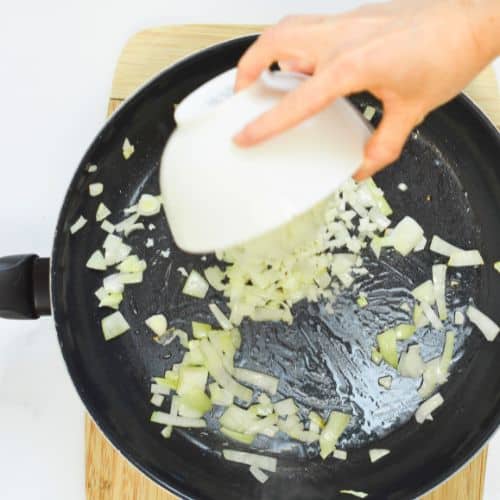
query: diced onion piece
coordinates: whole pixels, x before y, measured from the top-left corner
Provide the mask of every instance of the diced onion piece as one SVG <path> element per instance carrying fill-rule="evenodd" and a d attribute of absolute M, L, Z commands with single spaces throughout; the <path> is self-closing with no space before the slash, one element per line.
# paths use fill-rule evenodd
<path fill-rule="evenodd" d="M 319 440 L 319 434 L 313 432 L 301 429 L 291 429 L 288 435 L 293 439 L 310 444 L 311 443 Z"/>
<path fill-rule="evenodd" d="M 106 291 L 106 295 L 101 299 L 100 300 L 99 307 L 108 307 L 116 310 L 119 306 L 123 299 L 123 294 L 119 292 L 120 293 L 107 293 Z"/>
<path fill-rule="evenodd" d="M 266 374 L 242 368 L 235 368 L 233 374 L 236 379 L 241 382 L 253 385 L 267 392 L 271 395 L 275 395 L 277 391 L 278 387 L 279 379 Z"/>
<path fill-rule="evenodd" d="M 404 256 L 408 255 L 420 242 L 424 234 L 422 227 L 412 218 L 406 215 L 395 227 L 388 238 L 391 245 L 400 253 Z"/>
<path fill-rule="evenodd" d="M 175 416 L 164 412 L 154 411 L 150 419 L 151 422 L 164 425 L 169 425 L 177 427 L 192 428 L 202 428 L 206 427 L 206 423 L 203 419 L 197 418 L 189 418 L 187 417 Z"/>
<path fill-rule="evenodd" d="M 325 425 L 325 421 L 323 419 L 318 413 L 314 411 L 310 411 L 308 416 L 311 422 L 318 426 L 319 429 L 323 429 Z"/>
<path fill-rule="evenodd" d="M 435 288 L 433 283 L 431 280 L 427 280 L 412 290 L 412 294 L 415 298 L 421 302 L 425 302 L 430 305 L 434 304 L 436 300 L 435 295 Z"/>
<path fill-rule="evenodd" d="M 432 420 L 432 414 L 437 408 L 443 404 L 444 400 L 440 393 L 437 393 L 422 404 L 421 404 L 415 414 L 415 416 L 417 423 L 422 424 L 426 420 Z"/>
<path fill-rule="evenodd" d="M 357 305 L 361 308 L 363 308 L 367 306 L 368 305 L 368 301 L 366 296 L 364 295 L 360 295 L 356 300 Z"/>
<path fill-rule="evenodd" d="M 167 386 L 162 384 L 156 383 L 152 384 L 151 385 L 150 391 L 152 394 L 169 395 L 171 391 L 170 387 Z"/>
<path fill-rule="evenodd" d="M 411 311 L 409 304 L 406 302 L 402 302 L 400 306 L 400 309 L 404 311 L 409 312 Z"/>
<path fill-rule="evenodd" d="M 446 382 L 447 380 L 448 373 L 442 371 L 442 357 L 437 357 L 426 363 L 426 366 L 423 375 L 422 384 L 418 391 L 419 395 L 424 399 L 428 397 L 434 391 L 436 387 Z"/>
<path fill-rule="evenodd" d="M 414 252 L 419 252 L 425 249 L 425 247 L 427 243 L 427 239 L 424 235 L 416 246 L 415 245 Z"/>
<path fill-rule="evenodd" d="M 94 293 L 98 300 L 101 300 L 107 296 L 108 294 L 104 288 L 105 287 L 100 287 L 99 289 L 94 292 Z"/>
<path fill-rule="evenodd" d="M 173 430 L 173 426 L 169 425 L 164 427 L 161 432 L 162 437 L 163 437 L 166 439 L 170 438 Z"/>
<path fill-rule="evenodd" d="M 154 245 L 154 240 L 153 238 L 149 238 L 147 239 L 145 244 L 146 248 L 152 248 Z"/>
<path fill-rule="evenodd" d="M 105 256 L 106 264 L 109 266 L 117 264 L 125 259 L 129 255 L 131 251 L 131 247 L 123 243 L 121 238 L 113 234 L 109 234 L 106 238 L 103 244 L 103 248 L 105 249 Z"/>
<path fill-rule="evenodd" d="M 184 366 L 179 367 L 179 376 L 177 388 L 177 393 L 182 396 L 191 392 L 194 390 L 204 391 L 208 378 L 208 370 L 204 367 Z"/>
<path fill-rule="evenodd" d="M 408 348 L 407 352 L 403 352 L 400 358 L 398 366 L 398 370 L 400 374 L 404 377 L 416 378 L 420 377 L 423 373 L 426 365 L 421 357 L 420 352 L 420 345 L 413 345 Z"/>
<path fill-rule="evenodd" d="M 121 273 L 115 273 L 104 278 L 103 282 L 103 286 L 107 293 L 122 293 L 124 290 L 124 284 L 121 278 Z"/>
<path fill-rule="evenodd" d="M 81 216 L 80 216 L 70 228 L 70 232 L 71 234 L 75 234 L 77 232 L 85 226 L 87 222 L 87 220 L 85 217 Z"/>
<path fill-rule="evenodd" d="M 225 330 L 231 330 L 234 328 L 232 324 L 216 304 L 212 303 L 209 306 L 209 308 L 215 318 L 221 327 Z"/>
<path fill-rule="evenodd" d="M 115 228 L 116 232 L 124 232 L 127 230 L 136 223 L 140 216 L 138 213 L 134 213 L 117 224 L 116 223 Z"/>
<path fill-rule="evenodd" d="M 233 440 L 248 445 L 252 444 L 255 438 L 255 434 L 247 434 L 239 432 L 229 429 L 225 427 L 221 427 L 220 430 L 221 433 Z"/>
<path fill-rule="evenodd" d="M 465 317 L 463 313 L 460 311 L 455 311 L 454 316 L 454 323 L 457 325 L 463 325 L 465 321 Z"/>
<path fill-rule="evenodd" d="M 292 398 L 288 398 L 275 403 L 274 406 L 275 411 L 279 416 L 292 415 L 297 414 L 298 409 L 293 399 Z"/>
<path fill-rule="evenodd" d="M 351 416 L 334 410 L 330 415 L 326 424 L 320 435 L 320 456 L 325 460 L 334 450 L 338 440 L 348 425 L 350 420 Z"/>
<path fill-rule="evenodd" d="M 135 148 L 130 142 L 128 138 L 126 137 L 122 145 L 122 154 L 125 160 L 128 160 L 133 154 L 135 150 Z"/>
<path fill-rule="evenodd" d="M 98 206 L 97 208 L 96 215 L 96 222 L 100 222 L 107 218 L 111 213 L 111 212 L 105 204 L 101 202 Z"/>
<path fill-rule="evenodd" d="M 103 220 L 100 227 L 106 232 L 111 234 L 112 233 L 115 231 L 115 226 L 107 220 Z"/>
<path fill-rule="evenodd" d="M 375 348 L 372 348 L 371 356 L 371 360 L 377 365 L 381 365 L 380 364 L 383 358 L 381 353 Z"/>
<path fill-rule="evenodd" d="M 202 339 L 200 342 L 200 348 L 204 356 L 206 366 L 210 374 L 217 383 L 224 388 L 243 401 L 247 403 L 251 401 L 254 392 L 250 389 L 245 387 L 234 380 L 224 367 L 222 361 L 213 345 L 206 339 Z"/>
<path fill-rule="evenodd" d="M 214 383 L 209 384 L 208 388 L 210 393 L 212 403 L 216 405 L 223 406 L 229 406 L 233 404 L 234 398 L 231 393 L 214 382 Z"/>
<path fill-rule="evenodd" d="M 363 116 L 370 122 L 375 115 L 376 113 L 376 108 L 370 105 L 367 105 L 364 110 L 363 112 Z"/>
<path fill-rule="evenodd" d="M 119 276 L 123 284 L 135 284 L 142 283 L 143 279 L 143 273 L 141 272 L 135 272 L 133 273 L 120 273 Z"/>
<path fill-rule="evenodd" d="M 130 326 L 121 313 L 118 311 L 108 316 L 104 317 L 101 322 L 102 329 L 105 340 L 108 341 L 121 335 L 128 331 L 130 328 Z"/>
<path fill-rule="evenodd" d="M 381 213 L 386 216 L 390 216 L 393 212 L 389 204 L 384 196 L 383 192 L 376 184 L 373 178 L 368 178 L 360 184 L 367 186 L 370 191 L 373 198 L 375 202 L 375 206 L 377 206 Z"/>
<path fill-rule="evenodd" d="M 148 194 L 142 194 L 139 200 L 137 209 L 138 213 L 142 216 L 151 216 L 155 215 L 159 213 L 161 209 L 161 203 L 160 199 L 156 196 Z"/>
<path fill-rule="evenodd" d="M 256 420 L 254 423 L 250 424 L 248 428 L 245 432 L 251 434 L 260 434 L 266 429 L 270 427 L 275 426 L 278 422 L 278 416 L 275 414 L 271 414 L 261 419 Z"/>
<path fill-rule="evenodd" d="M 104 187 L 102 183 L 94 183 L 89 185 L 89 193 L 91 197 L 96 197 L 103 193 Z"/>
<path fill-rule="evenodd" d="M 163 395 L 159 394 L 153 394 L 153 395 L 150 401 L 154 406 L 161 407 L 165 399 Z"/>
<path fill-rule="evenodd" d="M 225 277 L 225 273 L 217 266 L 213 266 L 205 269 L 204 272 L 205 277 L 210 285 L 217 291 L 224 291 L 225 286 L 222 282 Z"/>
<path fill-rule="evenodd" d="M 443 374 L 447 374 L 452 360 L 454 347 L 455 335 L 453 331 L 446 332 L 445 343 L 444 349 L 441 358 L 441 370 Z"/>
<path fill-rule="evenodd" d="M 388 390 L 391 388 L 392 384 L 392 376 L 383 376 L 378 379 L 378 384 L 384 388 Z"/>
<path fill-rule="evenodd" d="M 399 185 L 397 186 L 400 191 L 404 192 L 408 190 L 408 186 L 404 183 L 399 183 L 401 184 L 397 184 Z"/>
<path fill-rule="evenodd" d="M 377 336 L 378 347 L 383 359 L 389 364 L 395 368 L 397 368 L 398 362 L 398 357 L 396 341 L 396 332 L 394 329 L 390 329 L 382 333 Z"/>
<path fill-rule="evenodd" d="M 360 498 L 366 498 L 368 495 L 368 493 L 362 492 L 361 491 L 349 490 L 344 489 L 339 491 L 341 494 L 345 494 Z"/>
<path fill-rule="evenodd" d="M 87 172 L 90 173 L 95 173 L 98 169 L 97 165 L 94 164 L 92 165 L 87 166 Z"/>
<path fill-rule="evenodd" d="M 419 304 L 415 304 L 413 314 L 413 321 L 415 325 L 416 328 L 420 328 L 429 324 L 429 320 L 425 314 L 424 313 L 420 305 Z"/>
<path fill-rule="evenodd" d="M 499 273 L 500 273 L 500 261 L 496 261 L 493 265 L 494 269 Z"/>
<path fill-rule="evenodd" d="M 467 308 L 466 313 L 470 321 L 477 326 L 484 336 L 489 342 L 494 341 L 500 331 L 500 327 L 496 323 L 483 313 L 473 306 L 472 305 Z"/>
<path fill-rule="evenodd" d="M 192 270 L 187 279 L 183 288 L 182 293 L 193 297 L 202 299 L 206 296 L 209 286 L 207 282 L 196 270 Z"/>
<path fill-rule="evenodd" d="M 129 215 L 137 212 L 138 205 L 136 204 L 134 205 L 133 205 L 122 210 L 125 215 Z"/>
<path fill-rule="evenodd" d="M 370 449 L 369 452 L 370 461 L 373 463 L 390 454 L 390 450 L 386 449 Z"/>
<path fill-rule="evenodd" d="M 165 249 L 167 250 L 162 250 L 160 253 L 162 257 L 167 258 L 169 257 L 171 253 L 170 248 Z"/>
<path fill-rule="evenodd" d="M 446 256 L 450 257 L 453 253 L 462 252 L 462 249 L 451 244 L 447 242 L 438 236 L 434 235 L 431 241 L 430 250 L 435 253 Z"/>
<path fill-rule="evenodd" d="M 270 472 L 275 472 L 277 464 L 277 459 L 272 457 L 228 449 L 223 449 L 223 455 L 226 460 L 257 467 L 261 469 L 266 470 Z"/>
<path fill-rule="evenodd" d="M 434 328 L 439 330 L 444 328 L 444 327 L 441 321 L 436 314 L 430 305 L 426 302 L 421 301 L 423 302 L 420 302 L 420 306 L 425 316 L 427 317 L 431 324 Z"/>
<path fill-rule="evenodd" d="M 151 316 L 145 320 L 145 324 L 158 336 L 160 337 L 166 334 L 168 325 L 166 317 L 162 314 L 157 314 Z"/>
<path fill-rule="evenodd" d="M 254 413 L 249 410 L 246 410 L 234 405 L 230 405 L 225 411 L 219 420 L 220 425 L 237 432 L 253 434 L 255 433 L 249 431 L 250 427 L 259 421 L 259 418 Z"/>
<path fill-rule="evenodd" d="M 192 326 L 192 331 L 194 338 L 199 339 L 205 338 L 209 335 L 208 334 L 212 329 L 211 325 L 205 323 L 193 321 L 191 324 Z"/>
<path fill-rule="evenodd" d="M 484 261 L 481 256 L 478 250 L 463 250 L 458 252 L 452 253 L 448 262 L 448 266 L 453 267 L 459 267 L 472 266 L 483 265 Z"/>
<path fill-rule="evenodd" d="M 254 478 L 262 484 L 266 482 L 269 478 L 269 476 L 263 472 L 260 468 L 254 465 L 251 465 L 249 471 L 250 469 L 250 473 L 254 476 Z"/>
<path fill-rule="evenodd" d="M 147 267 L 147 264 L 145 260 L 140 260 L 137 255 L 130 255 L 122 261 L 117 267 L 118 270 L 123 273 L 139 273 L 145 271 Z"/>
<path fill-rule="evenodd" d="M 339 460 L 347 460 L 347 452 L 343 450 L 335 449 L 333 452 L 333 457 Z"/>
<path fill-rule="evenodd" d="M 124 233 L 127 238 L 132 232 L 139 230 L 144 230 L 145 228 L 144 224 L 142 223 L 135 223 L 127 228 L 124 232 Z"/>
<path fill-rule="evenodd" d="M 94 270 L 98 270 L 103 271 L 107 269 L 106 263 L 104 257 L 104 256 L 100 250 L 96 250 L 90 257 L 86 263 L 86 267 Z"/>
<path fill-rule="evenodd" d="M 446 274 L 447 265 L 441 264 L 432 266 L 432 272 L 434 288 L 434 292 L 438 311 L 439 319 L 443 321 L 447 318 L 447 312 L 445 292 Z"/>
<path fill-rule="evenodd" d="M 195 389 L 191 389 L 188 391 L 183 393 L 179 398 L 179 415 L 188 417 L 199 418 L 212 409 L 212 403 L 209 397 L 205 394 L 204 390 Z M 184 409 L 184 412 L 180 409 Z M 189 410 L 189 413 L 185 411 Z"/>
<path fill-rule="evenodd" d="M 398 324 L 394 329 L 396 333 L 396 339 L 399 340 L 406 340 L 412 337 L 416 330 L 416 329 L 415 325 L 409 324 Z"/>

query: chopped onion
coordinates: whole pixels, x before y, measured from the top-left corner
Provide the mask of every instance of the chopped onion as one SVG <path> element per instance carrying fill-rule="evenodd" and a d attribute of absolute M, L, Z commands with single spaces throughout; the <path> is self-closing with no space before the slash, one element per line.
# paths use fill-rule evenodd
<path fill-rule="evenodd" d="M 478 250 L 463 250 L 458 252 L 452 253 L 448 262 L 448 266 L 453 267 L 459 267 L 472 266 L 483 265 L 484 262 Z"/>
<path fill-rule="evenodd" d="M 139 219 L 140 215 L 136 213 L 135 213 L 115 225 L 115 228 L 116 232 L 124 232 L 134 225 L 137 221 Z"/>
<path fill-rule="evenodd" d="M 205 359 L 206 366 L 210 374 L 218 384 L 243 401 L 247 403 L 251 401 L 253 394 L 252 390 L 245 387 L 234 380 L 224 367 L 222 361 L 213 345 L 212 345 L 208 339 L 202 339 L 200 342 L 200 348 Z"/>
<path fill-rule="evenodd" d="M 333 452 L 333 457 L 340 460 L 346 460 L 347 458 L 347 452 L 343 450 L 335 449 Z"/>
<path fill-rule="evenodd" d="M 247 434 L 239 432 L 229 429 L 225 427 L 221 427 L 220 432 L 225 435 L 231 439 L 244 444 L 251 445 L 255 438 L 255 435 L 251 434 Z"/>
<path fill-rule="evenodd" d="M 127 284 L 135 284 L 142 283 L 143 279 L 143 273 L 141 272 L 135 272 L 133 273 L 119 273 L 120 280 L 121 280 L 124 285 Z"/>
<path fill-rule="evenodd" d="M 196 270 L 192 270 L 187 279 L 183 288 L 182 293 L 193 297 L 202 299 L 206 296 L 209 286 L 207 282 Z"/>
<path fill-rule="evenodd" d="M 109 234 L 106 238 L 103 244 L 103 248 L 105 249 L 105 256 L 106 264 L 109 266 L 117 264 L 125 259 L 130 253 L 132 249 L 131 247 L 123 243 L 121 238 L 113 234 Z"/>
<path fill-rule="evenodd" d="M 433 282 L 431 280 L 427 280 L 412 290 L 412 294 L 415 298 L 421 302 L 425 302 L 430 305 L 434 304 L 436 300 L 435 295 L 435 290 Z"/>
<path fill-rule="evenodd" d="M 150 401 L 154 406 L 161 407 L 165 399 L 163 395 L 159 394 L 153 394 L 153 395 Z"/>
<path fill-rule="evenodd" d="M 489 342 L 494 341 L 500 331 L 500 327 L 496 323 L 483 313 L 473 306 L 469 306 L 466 311 L 466 313 L 470 321 L 477 326 L 484 336 Z"/>
<path fill-rule="evenodd" d="M 403 352 L 400 358 L 398 366 L 398 370 L 400 374 L 404 377 L 417 378 L 421 376 L 424 372 L 426 366 L 420 354 L 420 345 L 413 345 L 409 347 L 407 352 Z"/>
<path fill-rule="evenodd" d="M 455 311 L 454 316 L 454 323 L 457 325 L 463 325 L 465 321 L 465 317 L 463 313 L 460 311 Z"/>
<path fill-rule="evenodd" d="M 431 306 L 426 302 L 423 301 L 419 303 L 425 316 L 427 317 L 431 324 L 434 328 L 439 330 L 444 328 L 442 323 L 441 321 L 435 313 Z"/>
<path fill-rule="evenodd" d="M 147 264 L 145 260 L 141 260 L 137 255 L 130 255 L 122 261 L 117 267 L 118 270 L 123 273 L 141 273 L 146 270 Z"/>
<path fill-rule="evenodd" d="M 361 308 L 363 308 L 367 306 L 368 305 L 368 301 L 366 296 L 364 295 L 360 295 L 356 300 L 357 305 Z"/>
<path fill-rule="evenodd" d="M 118 311 L 108 316 L 104 317 L 101 322 L 102 329 L 104 336 L 105 340 L 108 341 L 121 335 L 130 329 L 130 326 L 121 313 Z"/>
<path fill-rule="evenodd" d="M 142 216 L 151 216 L 155 215 L 159 213 L 161 209 L 161 202 L 159 198 L 155 196 L 148 194 L 142 194 L 139 200 L 137 209 L 138 213 Z"/>
<path fill-rule="evenodd" d="M 404 183 L 400 183 L 399 185 L 398 183 L 398 189 L 403 192 L 406 192 L 408 190 L 408 186 Z"/>
<path fill-rule="evenodd" d="M 130 142 L 128 138 L 125 138 L 122 147 L 122 154 L 125 160 L 128 160 L 133 154 L 135 150 L 135 148 Z"/>
<path fill-rule="evenodd" d="M 209 306 L 209 308 L 215 318 L 221 327 L 225 330 L 231 330 L 234 328 L 232 324 L 216 304 L 212 303 Z"/>
<path fill-rule="evenodd" d="M 400 306 L 400 309 L 406 312 L 410 312 L 411 310 L 410 305 L 406 302 L 402 302 Z"/>
<path fill-rule="evenodd" d="M 101 202 L 98 206 L 97 208 L 96 215 L 96 222 L 100 222 L 107 218 L 111 213 L 111 212 L 105 204 Z"/>
<path fill-rule="evenodd" d="M 100 287 L 99 289 L 94 292 L 94 293 L 98 300 L 101 300 L 107 296 L 108 294 L 104 288 L 105 287 Z"/>
<path fill-rule="evenodd" d="M 455 335 L 453 331 L 446 332 L 445 343 L 444 349 L 441 358 L 441 372 L 447 375 L 451 362 L 453 355 L 454 343 L 455 339 Z"/>
<path fill-rule="evenodd" d="M 311 422 L 315 424 L 319 429 L 323 429 L 325 425 L 325 422 L 319 414 L 314 411 L 310 411 L 308 416 Z"/>
<path fill-rule="evenodd" d="M 154 245 L 154 240 L 153 238 L 149 238 L 147 239 L 145 244 L 146 248 L 152 248 Z"/>
<path fill-rule="evenodd" d="M 396 226 L 387 238 L 391 245 L 400 253 L 404 256 L 408 255 L 421 241 L 422 237 L 424 236 L 424 232 L 422 228 L 415 220 L 408 216 L 405 216 Z"/>
<path fill-rule="evenodd" d="M 119 306 L 123 299 L 123 294 L 121 293 L 108 293 L 102 288 L 105 293 L 105 295 L 100 300 L 99 307 L 108 307 L 117 310 Z"/>
<path fill-rule="evenodd" d="M 138 205 L 136 204 L 134 205 L 133 205 L 122 210 L 125 215 L 129 215 L 137 212 Z"/>
<path fill-rule="evenodd" d="M 177 389 L 177 393 L 182 396 L 188 394 L 194 390 L 200 391 L 204 391 L 208 378 L 208 371 L 205 367 L 185 366 L 181 366 L 179 369 L 179 375 Z"/>
<path fill-rule="evenodd" d="M 363 116 L 369 121 L 371 121 L 375 115 L 376 113 L 376 108 L 370 105 L 367 105 L 364 110 L 363 112 Z"/>
<path fill-rule="evenodd" d="M 330 415 L 326 424 L 320 435 L 320 455 L 324 460 L 334 451 L 338 440 L 348 425 L 350 420 L 351 416 L 334 410 Z"/>
<path fill-rule="evenodd" d="M 415 304 L 413 314 L 413 321 L 415 325 L 416 328 L 420 328 L 429 324 L 429 320 L 425 314 L 424 313 L 420 305 L 419 304 Z"/>
<path fill-rule="evenodd" d="M 442 370 L 443 365 L 441 357 L 437 357 L 427 362 L 423 375 L 422 384 L 418 391 L 419 395 L 424 399 L 428 397 L 434 391 L 436 387 L 446 382 L 448 374 Z"/>
<path fill-rule="evenodd" d="M 104 278 L 103 283 L 104 290 L 108 293 L 123 293 L 124 289 L 124 284 L 121 278 L 121 273 L 115 273 Z"/>
<path fill-rule="evenodd" d="M 436 394 L 424 402 L 418 409 L 415 414 L 415 416 L 417 423 L 422 424 L 426 420 L 432 420 L 432 413 L 440 406 L 441 406 L 444 400 L 440 393 L 436 393 Z"/>
<path fill-rule="evenodd" d="M 204 390 L 195 389 L 191 389 L 187 392 L 184 392 L 179 398 L 179 415 L 181 416 L 193 418 L 200 418 L 212 409 L 212 403 L 209 397 L 205 394 Z"/>
<path fill-rule="evenodd" d="M 86 267 L 91 269 L 103 271 L 107 269 L 106 263 L 104 257 L 104 256 L 100 250 L 96 250 L 90 257 L 86 263 Z"/>
<path fill-rule="evenodd" d="M 148 230 L 151 231 L 155 230 L 156 228 L 157 227 L 153 224 L 151 222 L 148 226 Z"/>
<path fill-rule="evenodd" d="M 396 333 L 396 339 L 399 340 L 406 340 L 412 337 L 416 330 L 416 329 L 415 325 L 409 324 L 398 324 L 394 329 Z"/>
<path fill-rule="evenodd" d="M 132 232 L 139 230 L 144 230 L 145 228 L 144 224 L 142 223 L 135 223 L 127 228 L 124 232 L 124 233 L 127 238 Z"/>
<path fill-rule="evenodd" d="M 192 328 L 192 331 L 194 338 L 199 339 L 206 338 L 208 335 L 208 333 L 213 330 L 210 324 L 193 321 L 191 324 Z"/>
<path fill-rule="evenodd" d="M 263 472 L 260 468 L 254 465 L 251 465 L 249 471 L 250 469 L 250 473 L 254 476 L 254 478 L 262 484 L 266 482 L 269 478 L 269 476 Z"/>
<path fill-rule="evenodd" d="M 239 451 L 235 450 L 225 449 L 223 451 L 223 455 L 226 460 L 260 468 L 266 470 L 270 472 L 275 472 L 277 464 L 277 459 L 272 457 Z"/>
<path fill-rule="evenodd" d="M 373 348 L 371 354 L 371 360 L 377 365 L 379 365 L 381 362 L 383 358 L 382 355 L 377 349 Z"/>
<path fill-rule="evenodd" d="M 203 419 L 197 418 L 192 418 L 186 417 L 176 416 L 166 413 L 158 411 L 154 411 L 150 419 L 151 422 L 166 425 L 189 428 L 202 428 L 206 427 L 206 423 Z"/>
<path fill-rule="evenodd" d="M 115 226 L 107 220 L 104 220 L 101 225 L 101 228 L 106 232 L 111 234 L 112 233 L 115 231 Z"/>
<path fill-rule="evenodd" d="M 500 273 L 500 261 L 496 261 L 493 265 L 494 269 L 499 273 Z"/>
<path fill-rule="evenodd" d="M 392 376 L 383 376 L 378 379 L 378 384 L 384 388 L 388 390 L 391 388 L 392 384 Z"/>
<path fill-rule="evenodd" d="M 180 266 L 182 267 L 178 267 L 177 270 L 181 275 L 187 278 L 189 275 L 184 267 Z"/>
<path fill-rule="evenodd" d="M 70 232 L 71 234 L 75 234 L 77 232 L 85 226 L 87 222 L 87 220 L 85 217 L 81 216 L 80 216 L 70 228 Z"/>
<path fill-rule="evenodd" d="M 224 272 L 217 266 L 213 266 L 205 269 L 204 272 L 205 277 L 210 285 L 217 291 L 224 291 L 225 286 L 222 282 L 225 277 Z"/>
<path fill-rule="evenodd" d="M 252 385 L 253 385 L 267 392 L 272 395 L 276 394 L 278 387 L 279 379 L 266 374 L 242 368 L 234 368 L 234 376 L 238 381 Z"/>
<path fill-rule="evenodd" d="M 370 461 L 373 463 L 390 454 L 390 450 L 386 449 L 370 449 L 369 452 Z"/>
<path fill-rule="evenodd" d="M 98 169 L 97 165 L 93 164 L 95 165 L 89 165 L 87 168 L 87 172 L 90 173 L 95 173 Z"/>
<path fill-rule="evenodd" d="M 445 292 L 446 270 L 447 269 L 446 265 L 440 265 L 442 264 L 432 266 L 432 272 L 434 288 L 434 292 L 436 300 L 437 310 L 438 308 L 439 319 L 443 321 L 447 319 L 447 312 Z"/>
<path fill-rule="evenodd" d="M 293 399 L 292 398 L 288 398 L 278 402 L 274 404 L 274 409 L 277 415 L 282 416 L 294 415 L 299 411 Z"/>
<path fill-rule="evenodd" d="M 345 494 L 360 498 L 366 498 L 368 495 L 369 494 L 364 492 L 352 490 L 340 490 L 340 491 L 341 494 Z"/>
<path fill-rule="evenodd" d="M 216 405 L 223 406 L 229 406 L 233 404 L 234 398 L 232 394 L 228 390 L 224 389 L 214 382 L 214 383 L 209 384 L 208 388 L 210 393 L 212 403 Z"/>
<path fill-rule="evenodd" d="M 162 250 L 160 253 L 162 257 L 166 258 L 170 257 L 171 252 L 170 249 L 170 248 L 165 249 L 167 250 Z"/>
<path fill-rule="evenodd" d="M 415 252 L 419 252 L 425 249 L 425 247 L 427 243 L 427 238 L 424 236 L 423 236 L 419 243 L 415 246 L 414 251 Z"/>
<path fill-rule="evenodd" d="M 169 395 L 171 391 L 170 387 L 167 386 L 159 383 L 155 383 L 151 385 L 150 391 L 152 394 Z"/>
<path fill-rule="evenodd" d="M 382 333 L 377 336 L 377 341 L 379 346 L 379 350 L 381 354 L 383 359 L 389 364 L 395 368 L 397 368 L 398 362 L 398 356 L 396 344 L 396 332 L 394 329 L 390 329 Z"/>
<path fill-rule="evenodd" d="M 158 336 L 160 337 L 166 334 L 168 325 L 166 317 L 162 314 L 157 314 L 151 316 L 145 320 L 145 324 Z"/>
<path fill-rule="evenodd" d="M 431 241 L 430 250 L 441 255 L 450 257 L 453 253 L 462 252 L 462 249 L 451 244 L 447 242 L 438 236 L 434 235 Z"/>
<path fill-rule="evenodd" d="M 249 432 L 250 427 L 261 420 L 250 410 L 246 410 L 234 405 L 230 405 L 225 411 L 219 420 L 220 425 L 231 430 L 238 432 L 251 434 L 255 434 L 255 432 Z"/>
<path fill-rule="evenodd" d="M 91 197 L 95 197 L 101 195 L 104 189 L 104 187 L 102 183 L 94 183 L 89 185 L 89 193 Z"/>

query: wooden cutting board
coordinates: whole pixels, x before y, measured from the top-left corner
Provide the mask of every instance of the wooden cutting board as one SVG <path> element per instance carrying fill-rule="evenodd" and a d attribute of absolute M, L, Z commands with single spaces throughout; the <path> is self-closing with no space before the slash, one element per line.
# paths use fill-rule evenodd
<path fill-rule="evenodd" d="M 187 54 L 229 38 L 261 31 L 263 27 L 254 25 L 183 25 L 154 28 L 143 31 L 130 38 L 123 50 L 118 61 L 113 81 L 108 111 L 108 116 L 131 94 L 141 85 L 161 70 Z M 109 443 L 87 415 L 85 426 L 86 458 L 86 492 L 88 500 L 171 500 L 177 498 L 156 485 L 127 462 Z M 485 449 L 460 472 L 440 487 L 425 497 L 426 500 L 481 500 L 483 490 L 486 465 L 487 450 Z M 467 92 L 491 118 L 500 128 L 500 98 L 493 70 L 489 67 L 468 87 Z"/>

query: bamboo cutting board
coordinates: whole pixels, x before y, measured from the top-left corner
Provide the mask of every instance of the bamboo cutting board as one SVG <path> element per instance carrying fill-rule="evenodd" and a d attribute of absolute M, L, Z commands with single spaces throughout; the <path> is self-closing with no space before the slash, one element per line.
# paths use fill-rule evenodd
<path fill-rule="evenodd" d="M 141 85 L 161 70 L 187 54 L 229 38 L 261 31 L 263 26 L 249 25 L 184 25 L 154 28 L 146 30 L 135 35 L 127 42 L 118 61 L 114 77 L 109 104 L 108 114 L 112 113 L 123 101 Z M 112 447 L 89 417 L 87 416 L 85 426 L 86 460 L 86 492 L 88 500 L 174 500 L 175 496 L 157 486 L 132 466 Z M 485 449 L 460 472 L 440 487 L 425 497 L 425 500 L 481 500 L 483 490 L 486 465 L 487 450 Z M 492 69 L 488 68 L 472 83 L 467 92 L 491 118 L 500 128 L 500 98 L 495 77 Z"/>

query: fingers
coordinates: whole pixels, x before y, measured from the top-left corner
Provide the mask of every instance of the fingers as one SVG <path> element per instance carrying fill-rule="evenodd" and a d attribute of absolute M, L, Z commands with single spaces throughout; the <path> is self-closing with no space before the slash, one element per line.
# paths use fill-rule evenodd
<path fill-rule="evenodd" d="M 256 80 L 265 69 L 269 67 L 272 63 L 279 60 L 288 61 L 307 61 L 311 64 L 314 64 L 313 56 L 310 51 L 306 51 L 307 41 L 304 37 L 305 36 L 304 29 L 293 24 L 288 25 L 284 24 L 270 28 L 264 32 L 244 54 L 240 60 L 238 65 L 235 89 L 238 91 L 246 87 Z"/>
<path fill-rule="evenodd" d="M 311 75 L 314 71 L 314 65 L 312 62 L 305 60 L 289 60 L 287 61 L 280 61 L 279 64 L 281 70 L 285 71 L 301 73 Z"/>
<path fill-rule="evenodd" d="M 389 109 L 384 114 L 382 121 L 366 145 L 364 162 L 362 166 L 353 177 L 358 181 L 364 180 L 398 159 L 402 151 L 404 145 L 413 128 L 418 124 L 419 119 L 415 117 L 415 113 L 408 111 L 404 104 L 400 104 L 400 109 Z"/>
<path fill-rule="evenodd" d="M 295 125 L 318 112 L 336 98 L 354 91 L 358 90 L 347 74 L 343 74 L 328 69 L 306 80 L 295 89 L 284 96 L 277 105 L 246 126 L 242 131 L 235 136 L 234 140 L 238 145 L 246 147 L 250 146 L 269 138 Z"/>

